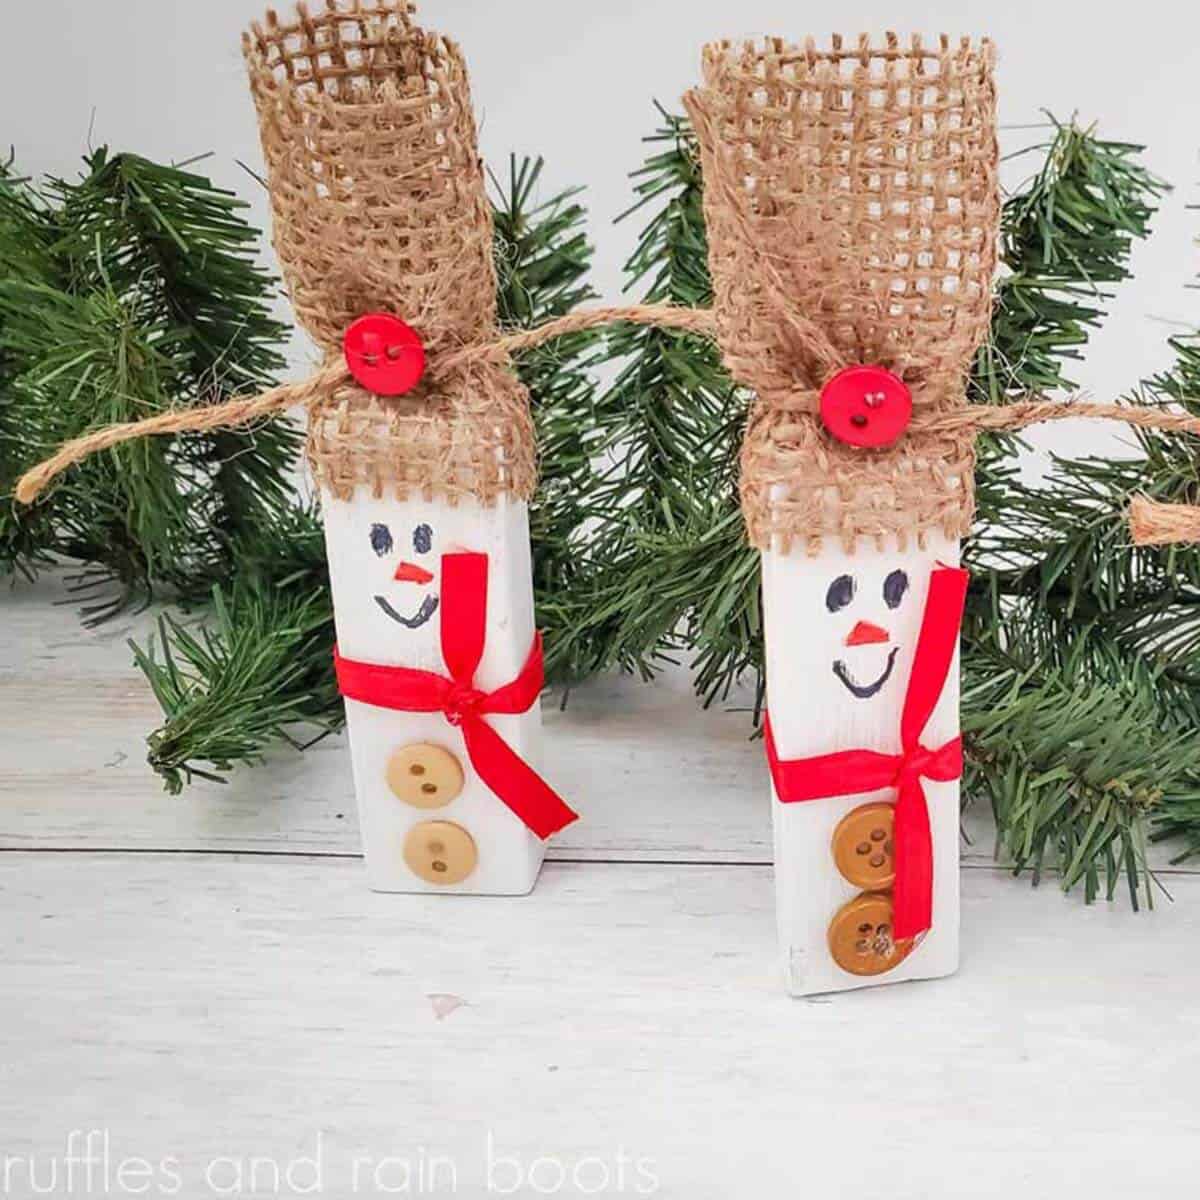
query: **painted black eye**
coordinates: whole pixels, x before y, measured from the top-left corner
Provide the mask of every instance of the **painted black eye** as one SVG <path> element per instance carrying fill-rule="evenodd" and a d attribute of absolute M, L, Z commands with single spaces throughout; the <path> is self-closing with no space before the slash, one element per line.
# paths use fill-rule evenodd
<path fill-rule="evenodd" d="M 432 541 L 432 531 L 429 525 L 425 524 L 421 524 L 414 529 L 413 536 L 413 545 L 416 552 L 422 554 L 430 552 Z"/>
<path fill-rule="evenodd" d="M 370 543 L 377 556 L 382 557 L 391 552 L 393 548 L 393 539 L 388 526 L 381 524 L 372 524 L 370 532 Z"/>
<path fill-rule="evenodd" d="M 889 608 L 894 609 L 898 607 L 907 591 L 909 586 L 909 581 L 905 572 L 897 569 L 888 575 L 883 586 L 883 593 L 886 604 Z"/>
<path fill-rule="evenodd" d="M 848 575 L 842 575 L 835 579 L 830 585 L 827 592 L 826 601 L 827 607 L 830 612 L 836 612 L 848 605 L 854 597 L 855 591 L 855 583 L 852 577 Z"/>

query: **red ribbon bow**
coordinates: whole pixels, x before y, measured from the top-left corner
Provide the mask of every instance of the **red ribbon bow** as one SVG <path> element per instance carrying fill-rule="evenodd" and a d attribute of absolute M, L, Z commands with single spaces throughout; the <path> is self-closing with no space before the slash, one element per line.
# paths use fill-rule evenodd
<path fill-rule="evenodd" d="M 922 778 L 946 782 L 960 778 L 963 766 L 961 737 L 934 750 L 921 745 L 920 738 L 942 692 L 956 648 L 968 582 L 967 570 L 942 567 L 934 569 L 901 718 L 901 754 L 889 755 L 867 750 L 852 750 L 802 759 L 779 760 L 768 718 L 765 731 L 766 751 L 779 801 L 789 803 L 858 794 L 894 786 L 899 792 L 894 814 L 893 844 L 896 868 L 893 925 L 896 940 L 910 939 L 930 928 L 932 919 L 933 852 L 927 803 Z"/>
<path fill-rule="evenodd" d="M 545 839 L 578 818 L 565 802 L 500 736 L 485 719 L 487 715 L 527 713 L 537 699 L 545 680 L 541 637 L 538 633 L 523 668 L 513 681 L 489 693 L 475 688 L 473 680 L 484 650 L 487 601 L 488 556 L 481 553 L 455 553 L 442 557 L 441 646 L 449 677 L 423 670 L 364 663 L 343 658 L 335 647 L 335 667 L 342 696 L 376 706 L 404 712 L 441 712 L 449 723 L 461 729 L 469 760 L 482 781 L 540 838 Z"/>

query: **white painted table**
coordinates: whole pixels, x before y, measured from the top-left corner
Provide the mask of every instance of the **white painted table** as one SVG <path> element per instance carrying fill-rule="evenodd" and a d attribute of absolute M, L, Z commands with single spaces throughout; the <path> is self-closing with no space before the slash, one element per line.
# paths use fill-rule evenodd
<path fill-rule="evenodd" d="M 789 1001 L 775 979 L 766 770 L 743 713 L 699 712 L 680 679 L 649 686 L 609 679 L 576 691 L 566 712 L 548 707 L 548 773 L 585 817 L 558 840 L 535 894 L 519 899 L 371 895 L 363 885 L 346 749 L 340 739 L 170 799 L 144 765 L 143 738 L 158 714 L 124 643 L 146 618 L 83 631 L 52 579 L 0 600 L 0 905 L 5 959 L 0 979 L 0 1195 L 26 1197 L 53 1180 L 55 1196 L 185 1195 L 666 1196 L 689 1200 L 1047 1195 L 1188 1194 L 1200 1153 L 1200 871 L 1166 871 L 1174 902 L 1137 916 L 1123 902 L 1091 908 L 992 866 L 987 819 L 975 813 L 964 858 L 963 970 L 951 980 Z"/>

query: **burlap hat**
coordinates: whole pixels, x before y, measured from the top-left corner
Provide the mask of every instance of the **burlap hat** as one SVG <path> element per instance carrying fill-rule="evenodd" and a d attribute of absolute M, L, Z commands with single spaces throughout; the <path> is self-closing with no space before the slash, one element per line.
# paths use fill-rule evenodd
<path fill-rule="evenodd" d="M 920 416 L 964 406 L 967 372 L 989 325 L 1000 208 L 992 47 L 989 43 L 900 41 L 892 34 L 873 45 L 865 36 L 851 46 L 836 36 L 828 49 L 779 41 L 712 44 L 703 53 L 703 84 L 686 98 L 701 148 L 718 339 L 732 376 L 757 394 L 742 454 L 741 496 L 750 538 L 759 547 L 800 543 L 814 551 L 830 536 L 852 549 L 861 542 L 906 545 L 934 529 L 959 537 L 969 528 L 973 509 L 973 430 L 920 433 Z M 863 451 L 832 438 L 819 420 L 820 389 L 840 362 L 882 365 L 901 377 L 914 395 L 914 428 L 892 448 Z M 806 322 L 825 333 L 826 348 L 805 335 Z"/>
<path fill-rule="evenodd" d="M 496 280 L 492 254 L 492 221 L 479 154 L 466 65 L 455 42 L 414 25 L 408 0 L 326 0 L 318 12 L 301 3 L 289 23 L 270 12 L 244 36 L 243 47 L 259 121 L 273 216 L 273 240 L 298 320 L 331 360 L 340 356 L 343 335 L 353 320 L 376 310 L 396 314 L 416 329 L 431 357 L 496 338 Z M 315 477 L 334 496 L 347 499 L 360 484 L 376 495 L 473 496 L 486 504 L 505 492 L 527 499 L 535 483 L 535 453 L 527 393 L 506 363 L 475 362 L 448 376 L 429 377 L 407 396 L 387 400 L 346 382 L 310 407 L 308 454 Z"/>

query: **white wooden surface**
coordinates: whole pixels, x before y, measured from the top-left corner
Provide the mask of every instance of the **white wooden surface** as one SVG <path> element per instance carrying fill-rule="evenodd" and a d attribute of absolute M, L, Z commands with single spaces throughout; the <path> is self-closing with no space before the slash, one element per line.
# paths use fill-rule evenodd
<path fill-rule="evenodd" d="M 144 1158 L 158 1173 L 109 1179 L 109 1195 L 659 1195 L 691 1200 L 792 1196 L 923 1197 L 1188 1193 L 1200 1143 L 1199 873 L 1174 870 L 1163 876 L 1175 899 L 1147 915 L 1059 896 L 1051 880 L 1038 891 L 990 865 L 990 833 L 978 816 L 963 875 L 963 966 L 953 978 L 806 1000 L 788 999 L 775 977 L 766 769 L 739 713 L 698 713 L 678 679 L 651 688 L 611 679 L 577 691 L 565 713 L 547 706 L 548 773 L 585 815 L 559 842 L 533 896 L 511 899 L 370 894 L 357 858 L 349 766 L 340 739 L 176 799 L 164 796 L 141 762 L 155 711 L 123 642 L 145 619 L 84 632 L 50 581 L 0 598 L 0 998 L 0 1173 L 0 1195 L 31 1196 L 26 1170 L 59 1171 L 55 1195 L 103 1195 L 99 1175 L 66 1191 L 66 1139 L 107 1134 L 109 1174 L 125 1159 Z"/>

